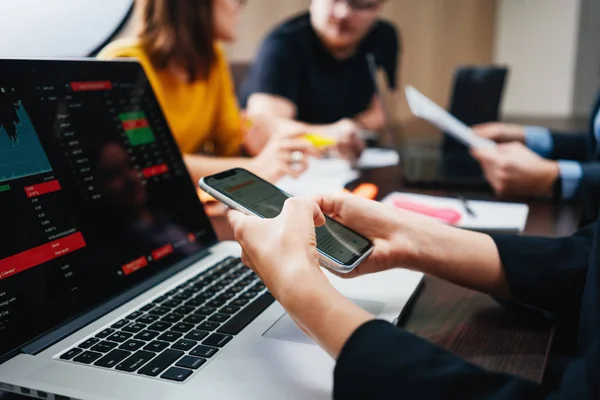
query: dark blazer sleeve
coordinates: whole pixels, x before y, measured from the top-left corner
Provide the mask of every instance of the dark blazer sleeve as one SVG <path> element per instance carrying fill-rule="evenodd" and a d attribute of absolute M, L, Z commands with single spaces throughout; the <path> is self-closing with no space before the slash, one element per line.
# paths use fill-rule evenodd
<path fill-rule="evenodd" d="M 543 399 L 581 399 L 594 398 L 600 387 L 600 354 L 597 342 L 589 348 L 585 355 L 569 365 L 558 389 L 554 391 L 523 379 L 505 374 L 489 372 L 458 358 L 426 341 L 408 333 L 384 321 L 370 321 L 359 328 L 346 343 L 338 359 L 334 374 L 334 399 L 487 399 L 491 400 L 526 399 L 530 400 Z"/>
<path fill-rule="evenodd" d="M 553 140 L 553 150 L 552 159 L 561 159 L 579 161 L 585 161 L 589 160 L 592 143 L 588 134 L 578 133 L 550 132 Z"/>
<path fill-rule="evenodd" d="M 593 243 L 594 231 L 597 224 L 593 223 L 583 228 L 571 236 L 560 238 L 549 238 L 508 235 L 493 235 L 508 281 L 513 298 L 518 301 L 559 315 L 563 313 L 571 313 L 579 311 Z"/>

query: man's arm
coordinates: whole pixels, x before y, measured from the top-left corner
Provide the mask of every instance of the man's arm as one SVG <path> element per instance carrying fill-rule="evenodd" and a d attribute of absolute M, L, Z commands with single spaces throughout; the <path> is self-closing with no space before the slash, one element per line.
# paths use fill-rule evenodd
<path fill-rule="evenodd" d="M 510 375 L 486 371 L 386 322 L 380 321 L 370 321 L 358 328 L 347 341 L 338 359 L 334 375 L 334 399 L 357 399 L 370 398 L 385 399 L 408 398 L 445 399 L 492 399 L 496 400 L 511 399 L 583 399 L 594 398 L 594 393 L 598 393 L 600 383 L 600 350 L 597 342 L 579 359 L 570 364 L 557 390 L 551 390 L 529 381 Z"/>

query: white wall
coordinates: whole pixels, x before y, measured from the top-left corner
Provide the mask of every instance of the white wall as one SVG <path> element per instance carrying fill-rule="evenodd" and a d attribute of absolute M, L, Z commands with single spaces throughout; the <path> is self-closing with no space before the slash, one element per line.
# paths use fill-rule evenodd
<path fill-rule="evenodd" d="M 575 92 L 573 102 L 574 114 L 579 115 L 588 115 L 600 87 L 600 1 L 596 0 L 583 0 L 581 10 L 578 51 L 575 76 Z"/>
<path fill-rule="evenodd" d="M 510 65 L 511 73 L 503 107 L 504 115 L 570 116 L 573 110 L 574 94 L 574 79 L 577 61 L 577 46 L 579 34 L 579 21 L 581 0 L 500 0 L 498 4 L 496 34 L 495 62 Z"/>
<path fill-rule="evenodd" d="M 87 55 L 106 39 L 118 25 L 131 5 L 133 0 L 0 0 L 0 57 L 78 57 Z"/>

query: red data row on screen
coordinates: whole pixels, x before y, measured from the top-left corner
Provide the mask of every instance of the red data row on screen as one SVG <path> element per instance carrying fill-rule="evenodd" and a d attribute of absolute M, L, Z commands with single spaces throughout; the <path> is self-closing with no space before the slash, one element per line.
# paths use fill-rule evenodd
<path fill-rule="evenodd" d="M 142 256 L 122 266 L 121 270 L 126 276 L 146 267 L 149 265 L 149 260 L 146 256 Z M 171 244 L 167 244 L 151 252 L 151 261 L 157 261 L 166 257 L 174 253 L 174 246 Z M 191 243 L 191 240 L 188 236 L 188 239 Z M 194 239 L 195 241 L 195 234 Z"/>
<path fill-rule="evenodd" d="M 123 129 L 127 131 L 130 130 L 142 128 L 149 127 L 149 123 L 147 119 L 136 119 L 138 120 L 133 120 L 123 121 L 122 123 Z"/>
<path fill-rule="evenodd" d="M 34 185 L 28 186 L 24 188 L 26 194 L 28 198 L 32 198 L 46 194 L 56 192 L 62 190 L 61 186 L 58 180 L 53 180 L 51 181 Z"/>
<path fill-rule="evenodd" d="M 0 280 L 4 279 L 16 274 L 69 254 L 87 246 L 82 234 L 78 232 L 20 253 L 4 259 L 0 260 Z"/>
<path fill-rule="evenodd" d="M 159 164 L 161 165 L 150 166 L 152 167 L 144 168 L 142 171 L 144 177 L 147 178 L 153 177 L 159 175 L 166 173 L 170 170 L 169 169 L 168 165 L 164 164 Z"/>
<path fill-rule="evenodd" d="M 112 85 L 110 81 L 88 81 L 86 82 L 71 82 L 70 84 L 73 91 L 95 91 L 110 90 L 112 89 Z"/>

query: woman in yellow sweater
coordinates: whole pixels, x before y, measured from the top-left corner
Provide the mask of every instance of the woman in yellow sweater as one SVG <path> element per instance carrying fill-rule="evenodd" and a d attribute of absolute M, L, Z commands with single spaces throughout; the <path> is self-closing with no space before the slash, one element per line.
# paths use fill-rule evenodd
<path fill-rule="evenodd" d="M 254 143 L 247 143 L 243 122 L 237 103 L 227 61 L 223 50 L 218 42 L 235 40 L 239 13 L 245 0 L 137 0 L 141 19 L 141 28 L 137 38 L 120 40 L 109 45 L 97 56 L 102 59 L 129 57 L 137 59 L 143 67 L 153 88 L 194 180 L 204 176 L 235 167 L 244 167 L 273 182 L 285 175 L 298 175 L 307 167 L 304 155 L 313 154 L 317 151 L 308 141 L 297 137 L 302 132 L 267 132 L 264 136 L 271 139 L 254 138 Z M 240 157 L 244 151 L 254 158 Z M 256 144 L 268 140 L 267 145 Z"/>

